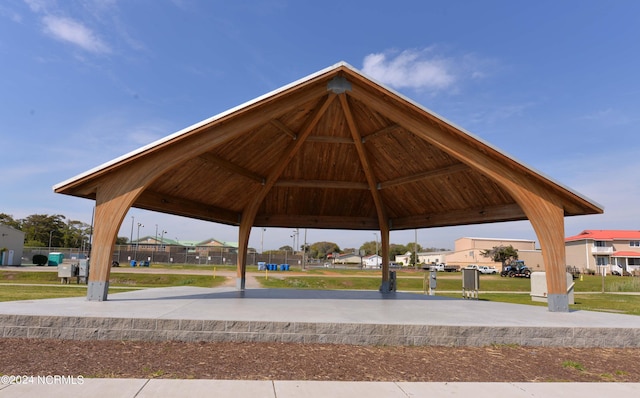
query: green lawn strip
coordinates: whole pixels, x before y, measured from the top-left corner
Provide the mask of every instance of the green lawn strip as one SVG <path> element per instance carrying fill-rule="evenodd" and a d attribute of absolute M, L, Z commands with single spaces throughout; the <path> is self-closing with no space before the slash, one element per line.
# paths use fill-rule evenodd
<path fill-rule="evenodd" d="M 171 274 L 146 274 L 122 273 L 112 272 L 110 276 L 110 286 L 152 287 L 184 286 L 211 287 L 215 287 L 224 283 L 226 278 L 220 276 L 214 277 L 211 275 L 193 275 Z"/>
<path fill-rule="evenodd" d="M 279 273 L 277 276 L 265 277 L 256 277 L 265 288 L 297 288 L 320 289 L 354 289 L 377 290 L 380 285 L 380 278 L 356 276 L 351 277 L 345 276 L 283 276 Z M 482 276 L 480 283 L 481 291 L 503 291 L 530 292 L 530 284 L 528 280 L 511 278 L 507 279 L 493 276 Z M 397 290 L 423 292 L 423 278 L 397 276 Z M 437 278 L 437 290 L 450 291 L 457 291 L 463 289 L 460 275 L 456 277 Z"/>
<path fill-rule="evenodd" d="M 219 276 L 215 278 L 211 275 L 192 275 L 172 274 L 122 273 L 112 270 L 110 277 L 110 286 L 145 287 L 185 286 L 184 285 L 203 287 L 215 287 L 224 283 L 225 278 Z M 0 271 L 0 283 L 42 284 L 60 284 L 60 279 L 55 272 L 34 272 L 4 271 Z"/>
<path fill-rule="evenodd" d="M 3 285 L 0 289 L 0 302 L 5 301 L 32 300 L 55 298 L 78 297 L 84 297 L 87 293 L 87 285 L 71 285 L 49 286 L 12 285 Z M 116 293 L 128 291 L 136 289 L 110 289 L 109 293 Z"/>

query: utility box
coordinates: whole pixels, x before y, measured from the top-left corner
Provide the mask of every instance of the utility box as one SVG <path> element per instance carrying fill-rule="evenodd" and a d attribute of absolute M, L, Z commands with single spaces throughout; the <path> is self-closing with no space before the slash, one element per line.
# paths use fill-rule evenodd
<path fill-rule="evenodd" d="M 389 291 L 391 292 L 395 292 L 397 287 L 396 286 L 396 271 L 389 271 Z"/>
<path fill-rule="evenodd" d="M 48 265 L 51 266 L 57 266 L 63 263 L 64 258 L 64 254 L 62 253 L 57 252 L 53 252 L 48 254 Z"/>
<path fill-rule="evenodd" d="M 81 259 L 80 261 L 79 259 L 78 270 L 78 274 L 79 282 L 86 284 L 88 283 L 89 271 L 89 260 L 87 259 Z"/>
<path fill-rule="evenodd" d="M 60 264 L 58 267 L 58 277 L 61 278 L 61 283 L 69 284 L 71 278 L 78 278 L 78 266 L 75 264 Z"/>
<path fill-rule="evenodd" d="M 546 272 L 533 272 L 531 275 L 531 294 L 532 301 L 541 302 L 548 302 L 548 294 L 546 276 Z M 575 304 L 574 293 L 575 282 L 573 280 L 573 275 L 567 271 L 566 278 L 568 301 L 569 304 Z"/>
<path fill-rule="evenodd" d="M 468 298 L 478 299 L 479 285 L 479 269 L 462 269 L 462 278 L 463 298 L 467 299 Z"/>

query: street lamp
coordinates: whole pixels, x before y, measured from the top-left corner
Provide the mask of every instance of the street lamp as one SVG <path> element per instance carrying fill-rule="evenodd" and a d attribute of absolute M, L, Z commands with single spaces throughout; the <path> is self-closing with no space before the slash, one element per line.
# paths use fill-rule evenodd
<path fill-rule="evenodd" d="M 377 233 L 374 232 L 373 234 L 374 236 L 376 247 L 376 249 L 375 254 L 378 255 L 378 244 Z"/>
<path fill-rule="evenodd" d="M 140 228 L 145 226 L 139 222 L 137 225 L 137 235 L 136 248 L 134 256 L 134 260 L 137 260 L 137 252 L 139 248 L 139 236 Z"/>
<path fill-rule="evenodd" d="M 163 238 L 164 234 L 169 232 L 162 230 L 161 235 L 160 245 L 163 251 L 165 251 L 164 249 Z"/>

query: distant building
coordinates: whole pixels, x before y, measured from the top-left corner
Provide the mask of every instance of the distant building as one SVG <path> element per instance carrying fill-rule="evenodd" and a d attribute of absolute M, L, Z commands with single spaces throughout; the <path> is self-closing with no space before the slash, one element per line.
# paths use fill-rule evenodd
<path fill-rule="evenodd" d="M 174 240 L 160 236 L 146 236 L 129 243 L 129 250 L 150 251 L 170 251 L 176 248 L 187 250 L 191 253 L 200 253 L 204 254 L 210 252 L 237 252 L 238 246 L 238 242 L 229 242 L 217 240 L 212 238 L 202 241 Z"/>
<path fill-rule="evenodd" d="M 382 257 L 378 255 L 371 255 L 363 257 L 362 261 L 365 268 L 380 268 L 382 264 Z"/>
<path fill-rule="evenodd" d="M 340 254 L 334 259 L 334 263 L 337 264 L 361 264 L 362 260 L 360 256 L 353 253 L 347 253 L 345 254 Z"/>
<path fill-rule="evenodd" d="M 453 251 L 429 252 L 421 252 L 417 253 L 419 264 L 444 263 L 450 265 L 456 265 L 463 267 L 472 264 L 484 265 L 501 267 L 501 263 L 496 263 L 490 258 L 483 256 L 481 252 L 500 246 L 511 246 L 518 251 L 519 259 L 524 260 L 526 265 L 531 269 L 535 271 L 540 271 L 544 270 L 544 266 L 541 251 L 535 248 L 535 241 L 531 240 L 517 239 L 485 238 L 467 237 L 456 239 Z M 406 254 L 396 256 L 395 261 L 406 266 L 410 263 L 412 252 L 407 252 Z"/>
<path fill-rule="evenodd" d="M 15 229 L 4 224 L 0 224 L 0 265 L 7 266 L 17 266 L 21 265 L 24 245 L 24 232 Z"/>
<path fill-rule="evenodd" d="M 577 235 L 565 239 L 566 255 L 566 265 L 574 266 L 584 271 L 589 270 L 609 272 L 619 270 L 631 273 L 640 271 L 640 231 L 634 230 L 585 230 Z"/>

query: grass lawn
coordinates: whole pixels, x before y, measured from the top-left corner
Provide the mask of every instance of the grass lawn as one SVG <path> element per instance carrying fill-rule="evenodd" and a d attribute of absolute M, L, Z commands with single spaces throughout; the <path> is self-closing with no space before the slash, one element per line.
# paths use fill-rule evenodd
<path fill-rule="evenodd" d="M 640 315 L 640 295 L 614 294 L 609 293 L 640 292 L 640 278 L 607 276 L 604 281 L 605 294 L 601 294 L 603 283 L 602 276 L 585 275 L 580 279 L 575 280 L 575 304 L 570 307 L 575 309 L 616 312 L 635 315 Z M 303 276 L 289 276 L 285 273 L 277 272 L 268 276 L 255 277 L 264 288 L 327 289 L 378 290 L 380 283 L 380 270 L 319 268 L 307 270 Z M 61 285 L 56 272 L 22 272 L 3 269 L 0 273 L 0 283 L 4 285 L 0 291 L 0 301 L 47 298 L 82 296 L 86 295 L 86 285 Z M 225 278 L 219 276 L 214 279 L 212 275 L 155 274 L 122 273 L 113 268 L 110 278 L 110 293 L 124 290 L 111 288 L 143 288 L 177 286 L 215 287 L 224 283 Z M 494 275 L 480 275 L 480 300 L 546 306 L 546 303 L 532 302 L 530 296 L 530 280 L 523 278 L 504 278 Z M 436 295 L 461 298 L 461 273 L 438 273 Z M 413 270 L 397 270 L 397 290 L 419 293 L 423 291 L 423 282 L 424 272 Z M 235 270 L 235 266 L 205 265 L 167 265 L 153 268 L 202 269 Z M 257 271 L 257 267 L 249 266 L 247 271 Z"/>

